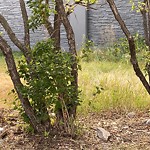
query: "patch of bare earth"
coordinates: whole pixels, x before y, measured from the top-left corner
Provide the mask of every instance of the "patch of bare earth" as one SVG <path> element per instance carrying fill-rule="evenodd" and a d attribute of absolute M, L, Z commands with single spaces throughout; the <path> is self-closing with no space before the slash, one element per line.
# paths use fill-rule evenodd
<path fill-rule="evenodd" d="M 4 128 L 4 130 L 0 132 L 0 149 L 9 150 L 67 150 L 150 150 L 150 124 L 146 124 L 146 120 L 150 119 L 150 115 L 148 111 L 146 112 L 135 112 L 134 115 L 129 115 L 126 113 L 121 114 L 116 112 L 104 112 L 100 114 L 92 113 L 86 116 L 82 116 L 78 117 L 78 123 L 82 128 L 79 133 L 81 133 L 77 137 L 73 139 L 69 137 L 64 137 L 59 135 L 55 135 L 47 137 L 45 137 L 42 135 L 36 135 L 28 134 L 23 131 L 22 126 L 23 122 L 21 122 L 18 116 L 18 113 L 12 110 L 0 109 L 0 128 Z M 98 138 L 96 131 L 92 129 L 97 127 L 101 127 L 105 129 L 110 132 L 111 136 L 107 142 L 104 141 Z"/>

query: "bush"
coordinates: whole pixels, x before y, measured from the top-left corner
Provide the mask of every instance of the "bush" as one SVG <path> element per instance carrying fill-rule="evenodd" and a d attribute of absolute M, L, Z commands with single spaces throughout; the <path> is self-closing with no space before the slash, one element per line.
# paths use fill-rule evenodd
<path fill-rule="evenodd" d="M 34 110 L 40 121 L 45 120 L 46 114 L 43 114 L 42 109 L 42 104 L 43 102 L 47 105 L 45 106 L 52 111 L 56 112 L 63 107 L 61 102 L 58 97 L 63 94 L 63 103 L 64 101 L 66 107 L 69 107 L 70 104 L 78 104 L 79 102 L 75 95 L 78 94 L 75 87 L 72 84 L 72 83 L 74 79 L 72 75 L 71 74 L 72 59 L 70 53 L 58 51 L 54 49 L 53 42 L 52 40 L 46 40 L 48 41 L 44 41 L 37 43 L 33 49 L 32 54 L 32 60 L 29 66 L 23 59 L 19 61 L 19 71 L 20 77 L 24 79 L 25 83 L 23 88 L 21 90 L 22 94 L 29 99 Z"/>

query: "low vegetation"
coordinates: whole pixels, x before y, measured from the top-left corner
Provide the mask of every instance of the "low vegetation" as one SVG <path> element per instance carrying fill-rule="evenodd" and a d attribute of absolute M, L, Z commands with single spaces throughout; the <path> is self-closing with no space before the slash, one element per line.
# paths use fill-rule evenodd
<path fill-rule="evenodd" d="M 127 64 L 120 62 L 114 62 L 102 61 L 100 62 L 95 61 L 91 62 L 82 62 L 82 71 L 79 72 L 79 85 L 82 90 L 81 99 L 82 100 L 83 100 L 82 104 L 78 109 L 81 113 L 84 110 L 85 113 L 90 112 L 94 112 L 92 111 L 98 112 L 101 110 L 111 110 L 109 109 L 121 110 L 130 111 L 134 109 L 145 109 L 150 107 L 150 99 L 149 95 L 146 91 L 137 77 L 134 72 L 131 65 L 126 63 Z"/>
<path fill-rule="evenodd" d="M 150 105 L 150 99 L 149 95 L 146 91 L 134 72 L 132 66 L 129 61 L 128 56 L 127 50 L 121 54 L 118 48 L 113 47 L 113 51 L 111 48 L 100 51 L 91 51 L 89 48 L 88 55 L 86 55 L 80 52 L 79 56 L 85 56 L 80 62 L 81 68 L 82 68 L 79 72 L 79 86 L 81 91 L 80 96 L 81 104 L 78 108 L 78 113 L 97 112 L 104 110 L 114 110 L 121 111 L 142 110 L 149 109 Z M 6 71 L 6 67 L 4 62 L 4 58 L 0 55 L 0 71 L 1 83 L 0 87 L 2 87 L 0 90 L 0 99 L 1 99 L 0 103 L 3 104 L 6 99 L 9 106 L 10 105 L 10 101 L 13 102 L 14 98 L 12 94 L 8 94 L 13 87 L 10 79 Z M 143 58 L 145 54 L 145 50 L 142 52 L 139 51 L 139 57 L 141 66 L 142 66 L 144 58 Z M 20 57 L 19 53 L 15 53 L 16 61 Z M 125 47 L 125 43 L 121 45 Z M 143 68 L 144 71 L 144 65 Z M 0 105 L 3 106 L 5 105 Z"/>

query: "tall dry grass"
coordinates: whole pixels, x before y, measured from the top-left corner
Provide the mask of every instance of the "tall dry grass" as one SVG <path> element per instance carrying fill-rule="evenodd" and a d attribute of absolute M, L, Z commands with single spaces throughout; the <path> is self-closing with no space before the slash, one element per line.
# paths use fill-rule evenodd
<path fill-rule="evenodd" d="M 103 110 L 112 110 L 112 109 L 129 111 L 137 109 L 149 109 L 150 107 L 150 97 L 137 77 L 134 72 L 131 65 L 119 62 L 95 61 L 91 61 L 93 62 L 83 62 L 81 63 L 82 67 L 82 71 L 79 72 L 79 85 L 82 91 L 81 96 L 82 103 L 80 107 L 78 109 L 79 112 L 91 112 L 95 111 L 97 112 Z M 99 88 L 99 94 L 95 94 L 97 90 L 98 86 Z"/>
<path fill-rule="evenodd" d="M 98 112 L 102 110 L 111 110 L 113 109 L 129 111 L 137 109 L 149 109 L 150 107 L 150 97 L 137 77 L 134 72 L 130 63 L 126 63 L 110 61 L 94 61 L 94 60 L 89 62 L 83 61 L 81 62 L 82 70 L 83 71 L 79 71 L 79 86 L 82 91 L 80 95 L 80 99 L 82 100 L 81 106 L 78 107 L 78 111 L 79 113 L 84 112 L 84 113 L 89 112 Z M 3 57 L 0 57 L 0 107 L 10 107 L 11 104 L 15 98 L 13 94 L 7 94 L 12 90 L 13 86 L 11 80 L 7 72 L 6 65 Z M 7 104 L 4 104 L 5 100 L 7 100 Z M 19 58 L 19 55 L 17 55 L 17 58 Z M 99 94 L 95 93 L 99 92 Z"/>

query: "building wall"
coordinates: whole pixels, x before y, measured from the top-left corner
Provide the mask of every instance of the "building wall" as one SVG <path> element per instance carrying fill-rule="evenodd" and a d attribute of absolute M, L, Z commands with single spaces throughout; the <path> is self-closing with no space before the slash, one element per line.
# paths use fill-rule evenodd
<path fill-rule="evenodd" d="M 22 43 L 24 38 L 23 21 L 21 15 L 20 7 L 19 2 L 19 0 L 0 0 L 0 12 L 6 19 L 10 25 L 12 29 L 16 34 L 16 35 L 20 41 L 21 39 Z M 34 34 L 31 30 L 32 35 L 31 33 L 31 45 L 34 45 L 34 43 L 48 36 L 47 32 L 46 32 L 43 27 L 43 29 L 41 33 L 41 29 L 37 30 Z M 4 37 L 5 37 L 5 38 L 11 46 L 13 49 L 14 50 L 18 50 L 17 48 L 11 41 L 4 30 L 3 29 L 1 25 L 0 28 L 0 32 L 2 32 Z M 29 8 L 28 10 L 28 11 L 30 15 Z M 24 0 L 26 1 L 28 0 Z"/>
<path fill-rule="evenodd" d="M 106 44 L 110 44 L 117 40 L 120 37 L 124 37 L 124 35 L 121 30 L 114 18 L 114 17 L 110 9 L 108 3 L 107 5 L 106 0 L 99 0 L 97 1 L 99 2 L 92 6 L 95 9 L 89 9 L 86 13 L 86 9 L 81 6 L 76 7 L 74 12 L 73 12 L 69 18 L 73 27 L 75 33 L 75 37 L 77 44 L 77 46 L 78 50 L 84 41 L 86 36 L 88 35 L 88 38 L 94 42 L 97 46 L 105 45 Z M 24 37 L 24 32 L 22 26 L 23 26 L 23 22 L 21 17 L 21 13 L 20 9 L 19 0 L 0 0 L 0 13 L 5 16 L 16 35 L 22 42 Z M 115 0 L 115 1 L 123 19 L 124 19 L 127 26 L 132 33 L 137 33 L 135 32 L 143 33 L 141 15 L 136 13 L 131 10 L 131 5 L 129 4 L 129 0 Z M 44 27 L 39 28 L 35 33 L 31 32 L 31 45 L 33 45 L 38 41 L 39 41 L 48 37 L 48 35 Z M 64 49 L 68 49 L 68 46 L 66 38 L 66 34 L 63 27 L 62 28 L 61 36 L 62 38 L 61 44 Z M 3 34 L 14 50 L 16 50 L 17 49 L 10 40 L 9 38 L 1 26 L 0 25 L 0 29 L 3 33 Z M 28 9 L 28 13 L 30 14 L 30 12 Z"/>
<path fill-rule="evenodd" d="M 114 18 L 113 14 L 109 6 L 106 2 L 106 0 L 99 0 L 97 1 L 99 2 L 92 6 L 95 9 L 91 9 L 87 12 L 87 16 L 88 24 L 87 31 L 89 39 L 93 41 L 96 45 L 100 46 L 103 45 L 107 45 L 111 44 L 121 37 L 124 37 L 124 35 L 118 23 Z M 141 14 L 131 10 L 131 5 L 129 2 L 129 0 L 115 0 L 115 2 L 121 15 L 127 26 L 132 34 L 138 33 L 141 34 L 143 33 L 142 23 L 142 19 Z"/>
<path fill-rule="evenodd" d="M 0 0 L 0 13 L 5 17 L 18 38 L 23 42 L 24 35 L 23 26 L 23 22 L 20 9 L 19 0 Z M 76 7 L 74 12 L 71 14 L 69 18 L 73 27 L 75 33 L 75 37 L 77 44 L 77 48 L 81 48 L 80 47 L 83 41 L 83 36 L 85 33 L 85 8 L 84 8 L 80 6 Z M 44 27 L 41 27 L 33 33 L 31 30 L 31 45 L 33 46 L 36 42 L 46 38 L 48 37 L 48 34 Z M 65 31 L 63 25 L 61 28 L 62 32 L 61 33 L 61 45 L 63 49 L 68 50 L 68 45 Z M 5 38 L 14 50 L 18 50 L 18 49 L 11 41 L 4 30 L 3 29 L 1 25 L 0 26 L 0 32 L 2 32 Z M 28 11 L 29 17 L 31 13 L 30 12 L 28 7 Z M 26 1 L 28 0 L 24 0 Z"/>

